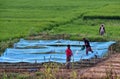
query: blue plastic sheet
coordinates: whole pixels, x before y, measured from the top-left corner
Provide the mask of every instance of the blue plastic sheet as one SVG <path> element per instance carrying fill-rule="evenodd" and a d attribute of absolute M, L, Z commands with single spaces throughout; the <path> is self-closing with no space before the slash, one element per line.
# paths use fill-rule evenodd
<path fill-rule="evenodd" d="M 8 62 L 12 63 L 21 62 L 37 63 L 46 62 L 52 61 L 55 62 L 65 63 L 66 61 L 66 56 L 65 51 L 67 47 L 68 43 L 69 44 L 71 45 L 71 49 L 73 53 L 72 60 L 72 61 L 76 62 L 74 61 L 80 61 L 82 59 L 90 59 L 95 57 L 96 54 L 99 58 L 103 57 L 108 51 L 108 47 L 112 44 L 116 42 L 113 41 L 105 42 L 90 42 L 91 48 L 93 49 L 94 53 L 89 52 L 88 55 L 86 55 L 85 50 L 86 49 L 82 50 L 82 45 L 83 47 L 84 43 L 83 41 L 77 41 L 65 40 L 59 39 L 61 40 L 28 40 L 20 39 L 20 41 L 14 44 L 14 48 L 7 48 L 3 54 L 2 54 L 0 58 L 0 62 Z"/>

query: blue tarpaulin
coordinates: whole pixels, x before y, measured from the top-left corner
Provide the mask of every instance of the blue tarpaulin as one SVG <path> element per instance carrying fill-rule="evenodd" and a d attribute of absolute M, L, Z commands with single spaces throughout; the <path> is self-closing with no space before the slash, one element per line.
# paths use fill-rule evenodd
<path fill-rule="evenodd" d="M 102 57 L 108 52 L 108 48 L 111 44 L 115 43 L 114 41 L 104 42 L 90 42 L 91 48 L 93 49 L 94 53 L 89 52 L 88 55 L 86 55 L 85 50 L 86 49 L 82 50 L 82 46 L 84 45 L 84 42 L 82 41 L 63 40 L 62 39 L 58 40 L 28 40 L 20 39 L 20 41 L 14 44 L 14 48 L 7 48 L 3 54 L 2 54 L 0 58 L 0 62 L 11 62 L 9 63 L 24 62 L 34 63 L 36 62 L 40 63 L 43 62 L 47 62 L 51 61 L 56 62 L 65 63 L 66 61 L 66 56 L 65 51 L 67 47 L 68 43 L 69 44 L 71 45 L 71 49 L 73 53 L 72 60 L 77 61 L 81 60 L 82 59 L 90 59 L 95 57 L 95 54 L 96 56 L 101 58 Z"/>

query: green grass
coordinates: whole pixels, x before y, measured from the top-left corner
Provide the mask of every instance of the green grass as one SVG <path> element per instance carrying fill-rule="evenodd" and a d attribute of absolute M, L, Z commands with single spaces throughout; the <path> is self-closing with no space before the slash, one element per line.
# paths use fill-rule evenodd
<path fill-rule="evenodd" d="M 0 41 L 16 38 L 19 38 L 28 36 L 34 34 L 38 34 L 38 33 L 47 31 L 47 32 L 55 34 L 61 33 L 74 34 L 80 34 L 82 37 L 87 35 L 87 37 L 96 39 L 99 38 L 103 38 L 98 35 L 98 29 L 100 24 L 103 23 L 105 24 L 107 32 L 107 36 L 108 36 L 113 40 L 118 40 L 120 39 L 119 35 L 120 35 L 119 31 L 120 27 L 119 28 L 120 22 L 119 24 L 120 18 L 120 1 L 118 0 L 35 0 L 37 1 L 29 0 L 1 0 L 0 5 Z M 79 38 L 74 36 L 70 38 L 73 39 L 77 39 Z M 105 40 L 107 38 L 106 36 Z"/>
<path fill-rule="evenodd" d="M 97 41 L 101 41 L 104 40 L 102 41 L 109 40 L 118 40 L 120 39 L 119 34 L 120 36 L 120 31 L 119 33 L 120 28 L 119 25 L 120 25 L 119 21 L 105 20 L 101 21 L 94 19 L 96 20 L 87 20 L 83 22 L 82 22 L 78 20 L 71 23 L 64 25 L 59 26 L 61 27 L 56 27 L 51 30 L 51 32 L 55 34 L 58 33 L 65 34 L 63 33 L 67 34 L 68 34 L 68 33 L 72 35 L 71 39 L 72 39 L 76 40 L 74 39 L 82 40 L 83 37 L 87 37 L 91 39 L 91 41 L 95 41 L 96 38 Z M 100 36 L 99 33 L 99 28 L 101 23 L 105 23 L 106 33 L 104 36 Z M 75 35 L 79 35 L 79 37 L 77 36 L 73 36 Z"/>

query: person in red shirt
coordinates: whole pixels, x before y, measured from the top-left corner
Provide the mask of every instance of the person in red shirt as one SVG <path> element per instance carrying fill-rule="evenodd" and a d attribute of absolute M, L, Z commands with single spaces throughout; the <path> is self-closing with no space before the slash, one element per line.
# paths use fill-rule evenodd
<path fill-rule="evenodd" d="M 67 63 L 66 64 L 68 70 L 70 67 L 71 56 L 73 55 L 72 52 L 71 48 L 70 50 L 70 45 L 67 45 L 67 48 L 65 52 L 66 52 L 66 61 Z"/>

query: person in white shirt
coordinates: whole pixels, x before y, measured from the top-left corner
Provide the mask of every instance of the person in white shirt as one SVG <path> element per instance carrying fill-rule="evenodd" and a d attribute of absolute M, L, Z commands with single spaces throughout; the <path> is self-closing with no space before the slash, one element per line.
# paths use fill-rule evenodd
<path fill-rule="evenodd" d="M 101 35 L 105 35 L 103 34 L 107 32 L 106 31 L 104 25 L 105 24 L 101 24 L 99 30 L 99 34 Z"/>

